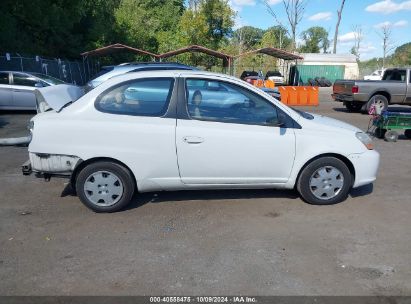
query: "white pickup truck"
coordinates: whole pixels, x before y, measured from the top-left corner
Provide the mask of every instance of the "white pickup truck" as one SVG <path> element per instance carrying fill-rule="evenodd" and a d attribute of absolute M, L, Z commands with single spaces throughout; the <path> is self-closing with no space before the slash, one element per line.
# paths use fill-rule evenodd
<path fill-rule="evenodd" d="M 363 80 L 338 80 L 334 83 L 332 96 L 334 100 L 343 102 L 349 111 L 367 111 L 367 113 L 373 104 L 374 104 L 382 110 L 385 110 L 389 104 L 394 104 L 411 105 L 411 68 L 391 68 L 385 70 L 383 77 L 381 81 Z"/>

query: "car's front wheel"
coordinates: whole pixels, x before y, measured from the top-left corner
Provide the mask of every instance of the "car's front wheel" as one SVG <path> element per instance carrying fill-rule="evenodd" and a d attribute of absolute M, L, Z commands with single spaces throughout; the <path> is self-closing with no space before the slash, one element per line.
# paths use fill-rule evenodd
<path fill-rule="evenodd" d="M 135 189 L 134 179 L 129 170 L 118 163 L 106 161 L 102 161 L 89 164 L 78 173 L 76 180 L 76 191 L 81 201 L 89 208 L 96 212 L 114 212 L 123 208 L 131 202 Z"/>
<path fill-rule="evenodd" d="M 309 204 L 323 205 L 327 205 L 339 203 L 345 200 L 352 185 L 352 176 L 350 170 L 344 162 L 334 157 L 323 157 L 313 161 L 303 169 L 297 182 L 297 188 L 302 198 Z"/>

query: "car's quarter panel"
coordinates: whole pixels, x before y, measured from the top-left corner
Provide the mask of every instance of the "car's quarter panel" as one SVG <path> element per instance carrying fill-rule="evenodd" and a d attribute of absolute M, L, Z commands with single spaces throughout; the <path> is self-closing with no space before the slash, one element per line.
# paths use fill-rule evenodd
<path fill-rule="evenodd" d="M 274 127 L 225 123 L 194 120 L 178 120 L 176 133 L 178 161 L 182 181 L 187 184 L 268 184 L 283 184 L 287 182 L 293 165 L 295 152 L 295 142 L 294 129 L 289 129 Z"/>
<path fill-rule="evenodd" d="M 100 113 L 96 111 L 91 115 L 82 115 L 82 113 L 45 113 L 44 119 L 34 121 L 34 135 L 29 147 L 29 153 L 44 153 L 60 155 L 74 155 L 84 161 L 95 158 L 110 158 L 119 161 L 129 167 L 136 179 L 139 191 L 162 190 L 162 183 L 179 183 L 180 181 L 177 164 L 175 145 L 175 128 L 176 120 L 171 118 L 145 117 Z"/>
<path fill-rule="evenodd" d="M 176 118 L 168 116 L 168 112 L 163 117 L 116 114 L 102 112 L 97 109 L 95 105 L 96 100 L 104 93 L 124 83 L 136 79 L 143 79 L 152 78 L 151 73 L 141 73 L 120 75 L 107 81 L 78 99 L 75 103 L 57 113 L 53 112 L 46 112 L 38 114 L 34 119 L 33 139 L 29 146 L 29 152 L 77 156 L 83 161 L 99 158 L 110 158 L 121 162 L 131 170 L 137 182 L 138 192 L 159 190 L 178 189 L 182 188 L 178 170 L 175 142 L 175 136 Z M 170 98 L 168 111 L 173 105 L 175 89 Z M 173 78 L 173 73 L 166 73 L 168 78 Z"/>

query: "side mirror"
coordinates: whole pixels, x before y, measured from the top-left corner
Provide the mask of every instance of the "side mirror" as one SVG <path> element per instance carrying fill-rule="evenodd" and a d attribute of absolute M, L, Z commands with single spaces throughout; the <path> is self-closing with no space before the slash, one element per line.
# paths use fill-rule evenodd
<path fill-rule="evenodd" d="M 42 88 L 43 86 L 43 84 L 39 82 L 37 82 L 36 84 L 35 82 L 35 87 L 38 88 Z"/>

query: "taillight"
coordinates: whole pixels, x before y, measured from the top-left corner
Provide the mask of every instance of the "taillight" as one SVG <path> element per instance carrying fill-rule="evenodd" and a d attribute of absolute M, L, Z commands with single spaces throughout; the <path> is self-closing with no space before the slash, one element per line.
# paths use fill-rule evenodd
<path fill-rule="evenodd" d="M 353 86 L 352 88 L 352 92 L 353 94 L 358 93 L 359 93 L 359 87 L 357 86 Z"/>

